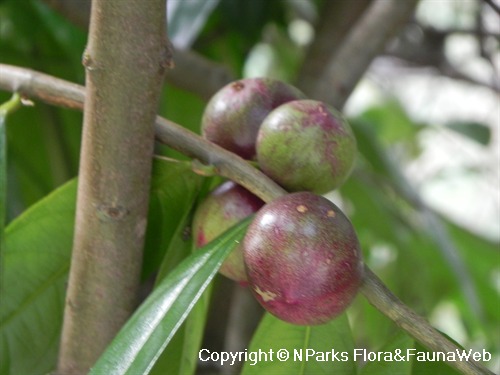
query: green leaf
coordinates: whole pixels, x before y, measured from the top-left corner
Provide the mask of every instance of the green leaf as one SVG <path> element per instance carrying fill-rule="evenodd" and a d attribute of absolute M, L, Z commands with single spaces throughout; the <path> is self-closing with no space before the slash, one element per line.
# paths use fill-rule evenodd
<path fill-rule="evenodd" d="M 2 263 L 2 255 L 4 244 L 4 232 L 7 209 L 7 157 L 6 122 L 8 115 L 18 109 L 21 105 L 21 100 L 18 93 L 14 93 L 11 98 L 11 99 L 0 105 L 0 270 Z"/>
<path fill-rule="evenodd" d="M 76 196 L 76 181 L 72 181 L 37 203 L 16 219 L 6 228 L 3 279 L 0 302 L 0 374 L 18 374 L 41 373 L 52 370 L 56 362 L 65 295 L 65 284 L 69 268 L 73 234 Z M 162 162 L 155 162 L 152 184 L 152 209 L 148 219 L 147 243 L 143 274 L 149 274 L 157 269 L 165 250 L 179 231 L 204 179 L 185 169 L 180 165 Z"/>
<path fill-rule="evenodd" d="M 446 363 L 442 361 L 426 361 L 413 360 L 412 375 L 425 375 L 429 374 L 450 375 L 460 375 L 461 373 Z M 429 353 L 431 359 L 433 358 L 431 352 L 422 346 L 420 343 L 416 342 L 415 345 L 415 353 Z"/>
<path fill-rule="evenodd" d="M 406 361 L 397 361 L 393 358 L 398 355 L 406 356 L 407 349 L 413 348 L 414 342 L 412 338 L 400 331 L 395 335 L 382 347 L 374 351 L 367 350 L 364 352 L 358 349 L 357 353 L 362 354 L 356 358 L 359 362 L 363 361 L 367 363 L 361 370 L 360 375 L 412 375 L 412 360 Z M 370 357 L 370 351 L 378 357 L 378 353 L 383 353 L 380 362 L 377 357 L 375 360 L 369 360 L 376 357 Z M 429 373 L 432 374 L 441 374 L 438 372 L 436 373 Z M 385 353 L 388 353 L 386 357 Z"/>
<path fill-rule="evenodd" d="M 187 258 L 166 277 L 151 294 L 118 334 L 103 355 L 92 369 L 90 374 L 146 374 L 150 372 L 158 357 L 172 339 L 175 333 L 209 284 L 224 260 L 233 248 L 235 244 L 243 235 L 250 220 L 250 218 L 238 224 L 223 235 Z"/>
<path fill-rule="evenodd" d="M 367 109 L 360 117 L 364 120 L 373 125 L 377 130 L 380 139 L 386 143 L 391 144 L 395 142 L 404 141 L 411 143 L 415 142 L 415 136 L 418 129 L 415 123 L 410 118 L 399 102 L 395 100 L 388 100 L 381 104 Z"/>
<path fill-rule="evenodd" d="M 1 366 L 1 374 L 38 374 L 52 370 L 56 361 L 62 320 L 64 298 L 72 244 L 75 209 L 76 181 L 72 180 L 33 206 L 6 228 L 3 277 L 0 295 L 0 356 L 5 363 Z"/>
<path fill-rule="evenodd" d="M 154 160 L 153 167 L 148 218 L 148 225 L 146 235 L 142 276 L 143 280 L 149 277 L 153 272 L 157 271 L 165 256 L 181 259 L 189 254 L 191 245 L 187 235 L 182 234 L 187 225 L 187 219 L 194 203 L 203 185 L 205 178 L 192 172 L 187 163 L 174 163 L 161 160 Z M 179 262 L 168 262 L 173 267 Z"/>
<path fill-rule="evenodd" d="M 6 157 L 7 159 L 6 146 L 6 114 L 1 112 L 0 113 L 0 271 L 3 271 L 3 260 L 4 238 L 4 231 L 6 216 L 6 197 L 7 175 L 7 164 Z M 1 279 L 3 272 L 0 272 L 0 288 L 3 283 Z"/>
<path fill-rule="evenodd" d="M 194 374 L 198 363 L 198 354 L 201 344 L 205 327 L 212 289 L 212 285 L 210 285 L 196 304 L 186 320 L 175 334 L 171 341 L 160 356 L 151 371 L 151 375 L 163 375 L 167 373 L 170 375 L 189 375 Z"/>
<path fill-rule="evenodd" d="M 267 358 L 256 356 L 256 360 L 248 359 L 244 365 L 242 375 L 275 375 L 338 374 L 356 374 L 356 367 L 352 356 L 354 345 L 347 316 L 343 314 L 327 324 L 315 326 L 302 326 L 290 324 L 282 321 L 266 312 L 252 340 L 248 353 L 267 353 Z M 288 359 L 281 361 L 278 356 L 289 354 Z"/>
<path fill-rule="evenodd" d="M 150 373 L 161 375 L 167 372 L 171 375 L 175 374 L 184 375 L 193 374 L 197 367 L 198 351 L 200 347 L 204 332 L 211 292 L 211 288 L 208 288 L 193 309 L 185 321 L 181 326 L 173 337 L 171 342 L 161 354 Z M 157 275 L 156 286 L 185 258 L 194 250 L 194 243 L 191 235 L 188 242 L 184 237 L 186 234 L 182 233 L 188 226 L 189 215 L 184 222 L 180 222 L 178 227 L 169 245 Z M 204 180 L 202 188 L 205 192 L 212 190 L 208 187 L 213 183 L 213 178 Z M 199 192 L 198 199 L 203 196 L 203 192 Z"/>
<path fill-rule="evenodd" d="M 483 124 L 475 122 L 454 122 L 446 124 L 448 128 L 473 140 L 480 144 L 485 146 L 488 145 L 491 139 L 491 129 L 487 126 Z"/>

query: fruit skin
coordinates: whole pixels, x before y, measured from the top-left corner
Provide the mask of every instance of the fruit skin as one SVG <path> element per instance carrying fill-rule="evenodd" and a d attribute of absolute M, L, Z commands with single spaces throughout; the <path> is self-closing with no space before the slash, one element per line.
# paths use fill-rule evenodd
<path fill-rule="evenodd" d="M 325 323 L 342 313 L 354 299 L 361 282 L 363 271 L 363 264 L 359 242 L 351 223 L 337 206 L 325 198 L 310 192 L 299 192 L 280 197 L 261 208 L 250 225 L 243 241 L 244 258 L 250 287 L 260 304 L 273 315 L 287 322 L 300 325 L 313 325 Z"/>
<path fill-rule="evenodd" d="M 338 111 L 322 102 L 311 100 L 297 100 L 282 105 L 271 112 L 264 120 L 258 133 L 256 148 L 258 164 L 262 171 L 289 191 L 311 191 L 319 194 L 323 194 L 340 186 L 348 177 L 354 165 L 357 151 L 357 144 L 351 128 L 345 119 Z"/>
<path fill-rule="evenodd" d="M 231 181 L 222 184 L 212 191 L 198 207 L 193 218 L 193 232 L 195 243 L 198 248 L 203 246 L 243 219 L 256 212 L 259 208 L 263 206 L 264 202 L 243 187 Z M 241 245 L 239 245 L 231 252 L 222 265 L 219 272 L 225 276 L 241 283 L 246 283 L 247 279 L 244 266 Z"/>
<path fill-rule="evenodd" d="M 233 82 L 223 87 L 211 98 L 206 107 L 202 119 L 201 131 L 203 137 L 234 153 L 248 160 L 255 158 L 255 144 L 258 130 L 263 120 L 273 109 L 286 102 L 298 99 L 305 98 L 304 94 L 294 87 L 278 80 L 267 78 L 249 78 Z"/>

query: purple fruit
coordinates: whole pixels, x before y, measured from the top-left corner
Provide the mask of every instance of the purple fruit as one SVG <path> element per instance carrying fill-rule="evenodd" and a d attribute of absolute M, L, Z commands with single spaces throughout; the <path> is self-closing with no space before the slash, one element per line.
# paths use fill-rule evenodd
<path fill-rule="evenodd" d="M 230 151 L 235 153 L 246 159 L 255 159 L 255 144 L 258 130 L 263 120 L 273 109 L 286 102 L 305 97 L 299 90 L 283 82 L 268 78 L 250 78 L 236 81 L 225 86 L 212 97 L 206 107 L 203 115 L 201 129 L 203 137 Z"/>
<path fill-rule="evenodd" d="M 356 140 L 349 125 L 341 114 L 331 107 L 322 102 L 311 100 L 297 100 L 282 105 L 271 112 L 264 120 L 259 131 L 257 141 L 257 161 L 262 171 L 289 191 L 311 191 L 319 194 L 323 194 L 340 186 L 348 177 L 353 167 L 357 151 Z"/>
<path fill-rule="evenodd" d="M 243 187 L 230 181 L 224 183 L 211 192 L 203 202 L 197 208 L 193 221 L 193 232 L 196 246 L 201 247 L 208 243 L 228 229 L 243 219 L 256 212 L 259 208 L 263 206 L 264 202 Z M 246 283 L 247 279 L 243 262 L 241 245 L 235 248 L 226 259 L 220 268 L 219 272 L 225 276 L 236 281 Z"/>
<path fill-rule="evenodd" d="M 243 250 L 249 285 L 260 304 L 268 311 L 282 320 L 298 325 L 313 325 L 325 323 L 342 313 L 352 301 L 356 295 L 362 279 L 363 265 L 359 242 L 351 223 L 337 206 L 325 198 L 310 192 L 299 192 L 280 197 L 261 208 L 250 225 L 243 241 Z"/>

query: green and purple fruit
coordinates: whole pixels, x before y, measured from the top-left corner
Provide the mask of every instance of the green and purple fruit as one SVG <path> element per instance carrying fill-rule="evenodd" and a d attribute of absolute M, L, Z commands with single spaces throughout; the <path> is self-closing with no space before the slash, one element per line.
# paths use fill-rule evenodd
<path fill-rule="evenodd" d="M 336 110 L 322 102 L 311 100 L 297 100 L 282 105 L 271 112 L 264 120 L 258 133 L 256 148 L 258 164 L 262 171 L 289 191 L 311 191 L 319 194 L 323 194 L 340 186 L 348 177 L 354 165 L 357 151 L 356 141 L 350 126 L 342 115 Z"/>
<path fill-rule="evenodd" d="M 220 89 L 211 99 L 205 109 L 202 120 L 201 130 L 204 138 L 211 141 L 228 150 L 233 152 L 246 159 L 255 159 L 255 144 L 258 130 L 265 117 L 274 109 L 282 104 L 290 101 L 304 98 L 303 94 L 297 89 L 281 81 L 268 78 L 249 78 L 233 82 Z"/>
<path fill-rule="evenodd" d="M 237 223 L 255 212 L 263 206 L 264 202 L 243 187 L 230 181 L 224 183 L 211 192 L 203 202 L 197 208 L 193 221 L 193 233 L 196 246 L 201 247 L 208 243 Z M 241 245 L 239 245 L 231 252 L 222 265 L 219 272 L 225 276 L 241 283 L 246 283 L 247 279 L 244 266 Z"/>
<path fill-rule="evenodd" d="M 243 250 L 249 285 L 258 301 L 267 311 L 286 322 L 302 325 L 313 325 L 325 323 L 339 315 L 348 307 L 356 295 L 362 279 L 363 265 L 359 242 L 353 227 L 348 219 L 337 206 L 325 198 L 310 192 L 300 192 L 283 196 L 267 204 L 259 210 L 249 227 L 243 242 Z"/>

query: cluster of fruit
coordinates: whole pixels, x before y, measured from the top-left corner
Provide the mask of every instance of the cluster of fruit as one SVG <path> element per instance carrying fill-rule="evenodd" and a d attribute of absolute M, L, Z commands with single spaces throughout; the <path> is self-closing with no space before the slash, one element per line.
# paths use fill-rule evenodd
<path fill-rule="evenodd" d="M 354 298 L 361 282 L 363 265 L 359 243 L 351 223 L 336 205 L 321 195 L 338 187 L 345 181 L 352 169 L 356 154 L 356 142 L 350 126 L 339 112 L 322 102 L 308 99 L 297 89 L 285 83 L 267 78 L 253 78 L 234 82 L 222 88 L 208 103 L 202 119 L 202 135 L 207 139 L 249 160 L 255 160 L 262 171 L 291 193 L 266 204 L 247 190 L 231 181 L 226 182 L 214 190 L 198 208 L 194 218 L 193 231 L 197 247 L 201 247 L 244 218 L 255 213 L 255 217 L 249 227 L 242 244 L 235 248 L 222 265 L 220 272 L 231 279 L 249 286 L 260 304 L 272 314 L 287 322 L 306 325 L 322 324 L 341 314 Z"/>

